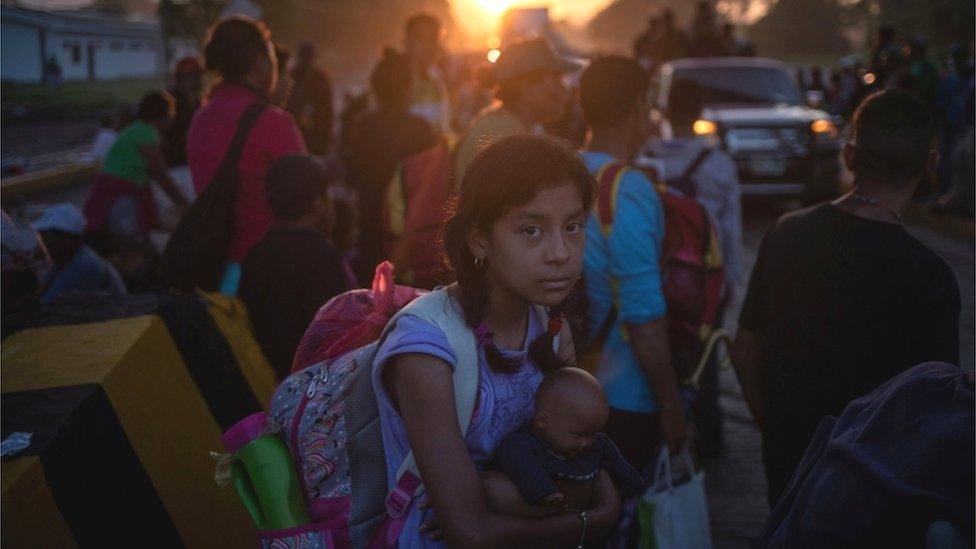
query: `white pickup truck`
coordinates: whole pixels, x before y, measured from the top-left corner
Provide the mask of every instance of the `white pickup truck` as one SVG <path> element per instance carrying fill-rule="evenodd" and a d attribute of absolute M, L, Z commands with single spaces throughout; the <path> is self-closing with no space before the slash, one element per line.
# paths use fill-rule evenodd
<path fill-rule="evenodd" d="M 804 98 L 787 64 L 772 59 L 724 57 L 681 59 L 663 64 L 656 73 L 652 93 L 653 109 L 652 118 L 657 124 L 662 137 L 668 138 L 672 132 L 668 116 L 668 105 L 672 84 L 679 79 L 692 79 L 703 91 L 703 108 L 693 128 L 695 136 L 714 141 L 732 156 L 738 168 L 743 195 L 794 195 L 812 201 L 837 196 L 840 183 L 840 141 L 837 127 L 829 114 L 816 108 L 818 98 L 813 94 Z"/>

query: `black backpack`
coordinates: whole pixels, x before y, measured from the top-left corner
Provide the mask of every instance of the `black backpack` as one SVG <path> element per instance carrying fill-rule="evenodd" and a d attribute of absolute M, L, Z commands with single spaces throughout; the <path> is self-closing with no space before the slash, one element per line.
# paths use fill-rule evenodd
<path fill-rule="evenodd" d="M 239 179 L 238 166 L 243 149 L 251 130 L 267 106 L 262 102 L 258 101 L 248 106 L 243 112 L 227 153 L 210 183 L 185 213 L 170 238 L 163 253 L 160 270 L 160 281 L 164 287 L 190 292 L 198 288 L 208 292 L 217 290 L 226 267 L 227 255 L 232 237 L 234 217 L 234 208 Z"/>

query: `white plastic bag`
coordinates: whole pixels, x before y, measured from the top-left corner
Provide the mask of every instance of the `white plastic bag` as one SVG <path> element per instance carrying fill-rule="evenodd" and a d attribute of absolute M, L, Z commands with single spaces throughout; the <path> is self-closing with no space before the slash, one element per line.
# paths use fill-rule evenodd
<path fill-rule="evenodd" d="M 675 486 L 668 447 L 664 445 L 655 467 L 655 475 L 653 483 L 640 499 L 637 513 L 640 524 L 640 549 L 711 549 L 712 545 L 704 481 L 704 471 L 696 472 L 688 450 L 684 449 L 681 455 L 690 475 L 690 479 L 682 484 Z"/>

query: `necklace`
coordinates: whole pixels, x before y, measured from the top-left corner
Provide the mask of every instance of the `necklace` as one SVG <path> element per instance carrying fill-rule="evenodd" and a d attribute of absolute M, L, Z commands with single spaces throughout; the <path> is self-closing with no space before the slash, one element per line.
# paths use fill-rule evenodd
<path fill-rule="evenodd" d="M 854 191 L 850 196 L 854 200 L 861 203 L 875 207 L 891 215 L 897 223 L 901 224 L 902 222 L 901 214 L 881 204 L 875 199 L 870 197 L 866 197 Z"/>

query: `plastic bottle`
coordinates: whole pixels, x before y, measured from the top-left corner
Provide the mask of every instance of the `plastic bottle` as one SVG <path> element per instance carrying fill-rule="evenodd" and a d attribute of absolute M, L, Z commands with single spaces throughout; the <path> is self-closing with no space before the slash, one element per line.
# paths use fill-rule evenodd
<path fill-rule="evenodd" d="M 261 412 L 250 415 L 234 425 L 222 437 L 223 444 L 233 455 L 231 470 L 234 485 L 242 502 L 259 530 L 278 530 L 308 524 L 310 520 L 299 479 L 290 453 L 279 437 L 263 433 L 266 420 L 266 412 Z"/>

